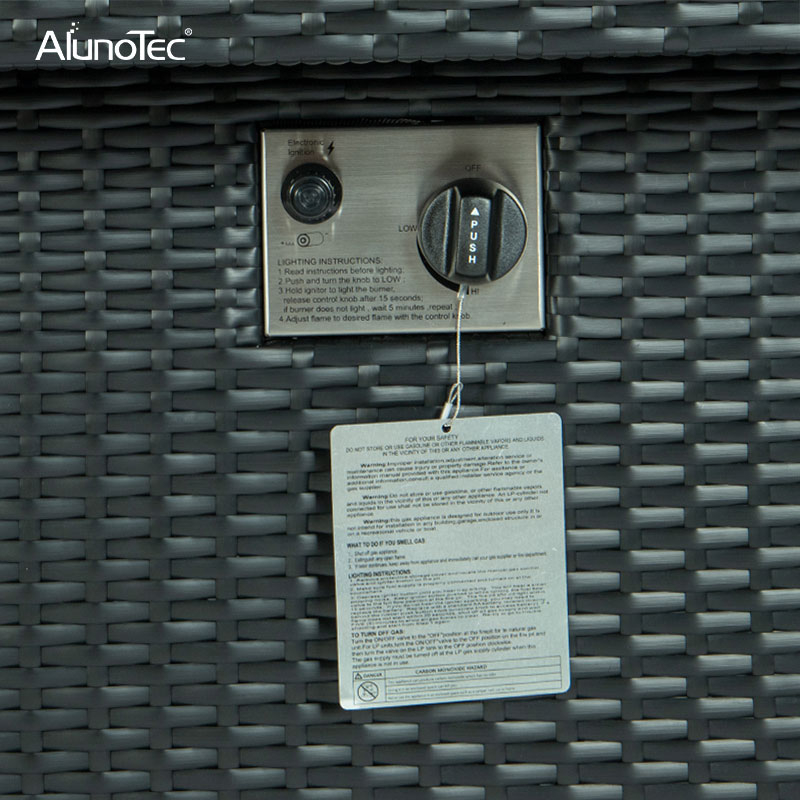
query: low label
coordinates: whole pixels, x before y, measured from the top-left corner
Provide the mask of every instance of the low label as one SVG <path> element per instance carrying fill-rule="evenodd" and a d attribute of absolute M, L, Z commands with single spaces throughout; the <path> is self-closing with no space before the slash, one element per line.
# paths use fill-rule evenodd
<path fill-rule="evenodd" d="M 354 709 L 559 693 L 569 686 L 561 418 L 555 413 L 459 419 L 446 434 L 440 421 L 404 422 L 338 426 L 330 433 L 340 702 L 345 709 Z"/>

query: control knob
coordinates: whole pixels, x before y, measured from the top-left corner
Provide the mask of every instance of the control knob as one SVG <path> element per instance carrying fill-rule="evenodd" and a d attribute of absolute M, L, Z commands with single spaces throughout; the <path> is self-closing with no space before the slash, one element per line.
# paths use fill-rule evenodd
<path fill-rule="evenodd" d="M 424 263 L 436 276 L 456 285 L 486 283 L 504 277 L 519 261 L 526 246 L 527 226 L 522 206 L 508 189 L 494 182 L 477 179 L 466 179 L 450 184 L 430 198 L 423 208 L 418 225 L 418 247 Z"/>

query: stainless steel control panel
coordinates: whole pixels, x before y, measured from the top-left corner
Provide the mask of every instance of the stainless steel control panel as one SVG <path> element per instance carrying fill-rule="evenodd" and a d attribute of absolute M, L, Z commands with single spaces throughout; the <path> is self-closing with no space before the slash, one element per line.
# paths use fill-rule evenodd
<path fill-rule="evenodd" d="M 536 124 L 502 125 L 401 125 L 389 127 L 278 129 L 261 132 L 264 273 L 265 277 L 265 325 L 267 336 L 450 332 L 454 328 L 457 287 L 464 282 L 470 286 L 461 314 L 464 331 L 532 331 L 544 328 L 541 160 L 540 131 Z"/>

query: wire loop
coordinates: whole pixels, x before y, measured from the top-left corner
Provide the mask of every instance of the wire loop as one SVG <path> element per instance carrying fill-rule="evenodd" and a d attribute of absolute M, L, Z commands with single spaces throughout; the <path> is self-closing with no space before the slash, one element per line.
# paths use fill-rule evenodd
<path fill-rule="evenodd" d="M 443 421 L 442 430 L 446 432 L 450 431 L 459 413 L 461 405 L 461 393 L 464 385 L 461 379 L 461 318 L 464 299 L 467 293 L 467 285 L 461 285 L 458 289 L 456 315 L 456 381 L 451 386 L 439 419 Z"/>

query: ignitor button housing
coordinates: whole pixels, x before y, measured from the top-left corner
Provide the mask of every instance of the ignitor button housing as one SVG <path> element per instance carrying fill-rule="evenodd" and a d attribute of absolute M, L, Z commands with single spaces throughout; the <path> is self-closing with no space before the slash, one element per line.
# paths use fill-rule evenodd
<path fill-rule="evenodd" d="M 342 199 L 342 186 L 336 174 L 325 165 L 314 162 L 307 162 L 291 170 L 282 184 L 281 197 L 285 209 L 297 221 L 307 224 L 317 224 L 330 218 L 338 209 Z"/>
<path fill-rule="evenodd" d="M 326 125 L 285 126 L 261 131 L 261 149 L 264 279 L 264 324 L 267 337 L 296 336 L 453 333 L 459 284 L 470 284 L 461 315 L 463 332 L 541 331 L 545 326 L 543 279 L 541 146 L 539 125 L 528 123 L 480 125 L 404 122 L 396 125 L 354 126 Z"/>

